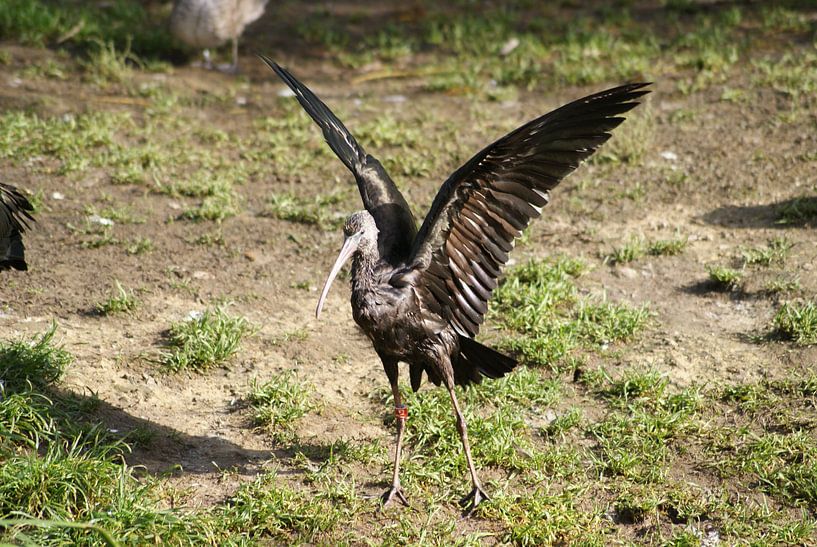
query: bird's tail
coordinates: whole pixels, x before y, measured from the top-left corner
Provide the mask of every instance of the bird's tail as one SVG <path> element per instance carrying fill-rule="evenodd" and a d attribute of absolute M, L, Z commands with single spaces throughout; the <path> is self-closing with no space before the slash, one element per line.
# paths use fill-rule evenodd
<path fill-rule="evenodd" d="M 24 254 L 24 247 L 20 233 L 15 230 L 6 241 L 0 240 L 0 271 L 13 268 L 14 269 L 24 271 L 28 269 Z"/>
<path fill-rule="evenodd" d="M 453 363 L 455 383 L 459 385 L 466 385 L 472 382 L 479 383 L 483 376 L 490 378 L 500 378 L 510 372 L 517 364 L 516 360 L 465 336 L 459 336 L 460 352 L 457 361 Z"/>

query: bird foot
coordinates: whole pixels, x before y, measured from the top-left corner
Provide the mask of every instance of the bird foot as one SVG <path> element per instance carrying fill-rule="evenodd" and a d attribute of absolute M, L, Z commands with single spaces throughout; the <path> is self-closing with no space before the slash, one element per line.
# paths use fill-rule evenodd
<path fill-rule="evenodd" d="M 486 493 L 479 486 L 475 486 L 472 491 L 460 500 L 460 505 L 465 509 L 464 516 L 471 516 L 478 505 L 484 501 L 489 501 L 490 499 Z"/>
<path fill-rule="evenodd" d="M 407 507 L 411 507 L 407 499 L 404 494 L 402 487 L 398 484 L 394 485 L 381 496 L 381 500 L 383 508 L 396 499 L 397 500 Z"/>

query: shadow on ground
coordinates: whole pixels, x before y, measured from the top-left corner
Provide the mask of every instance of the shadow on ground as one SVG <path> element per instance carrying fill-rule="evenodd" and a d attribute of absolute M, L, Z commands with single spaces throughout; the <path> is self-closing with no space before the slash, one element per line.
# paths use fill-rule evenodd
<path fill-rule="evenodd" d="M 774 203 L 757 205 L 728 205 L 716 208 L 698 218 L 704 222 L 710 224 L 733 228 L 771 228 L 784 229 L 794 227 L 817 227 L 817 196 L 807 196 L 794 198 Z"/>

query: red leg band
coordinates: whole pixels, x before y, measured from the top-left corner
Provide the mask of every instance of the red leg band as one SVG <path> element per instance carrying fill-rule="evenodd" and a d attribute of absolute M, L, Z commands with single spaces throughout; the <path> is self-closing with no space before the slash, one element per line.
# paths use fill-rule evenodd
<path fill-rule="evenodd" d="M 396 417 L 399 419 L 404 419 L 404 420 L 408 418 L 408 410 L 406 406 L 404 405 L 400 405 L 402 406 L 395 406 L 394 412 Z"/>

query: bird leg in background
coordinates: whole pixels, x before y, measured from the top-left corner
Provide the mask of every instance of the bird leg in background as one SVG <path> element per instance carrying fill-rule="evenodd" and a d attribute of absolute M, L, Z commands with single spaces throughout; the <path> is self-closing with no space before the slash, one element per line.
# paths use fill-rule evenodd
<path fill-rule="evenodd" d="M 466 516 L 470 515 L 481 502 L 491 499 L 483 491 L 473 463 L 467 433 L 467 425 L 459 407 L 457 398 L 454 391 L 453 382 L 446 381 L 446 386 L 449 392 L 453 408 L 455 412 L 457 420 L 457 426 L 463 445 L 467 463 L 471 477 L 473 485 L 472 491 L 460 500 L 460 505 L 468 508 L 465 513 Z"/>
<path fill-rule="evenodd" d="M 401 454 L 402 439 L 408 414 L 406 406 L 402 404 L 402 400 L 398 384 L 398 366 L 396 361 L 386 363 L 384 360 L 383 365 L 390 382 L 393 394 L 397 427 L 397 439 L 395 453 L 394 470 L 392 487 L 383 494 L 381 498 L 384 507 L 396 498 L 398 500 L 406 506 L 410 505 L 405 496 L 402 488 L 400 484 L 399 474 Z"/>
<path fill-rule="evenodd" d="M 231 63 L 224 63 L 216 65 L 216 69 L 220 72 L 228 74 L 238 74 L 238 38 L 231 39 L 231 52 L 232 58 Z"/>
<path fill-rule="evenodd" d="M 203 64 L 203 68 L 208 69 L 206 70 L 211 70 L 213 66 L 212 63 L 209 49 L 204 49 L 202 54 L 204 60 Z"/>

